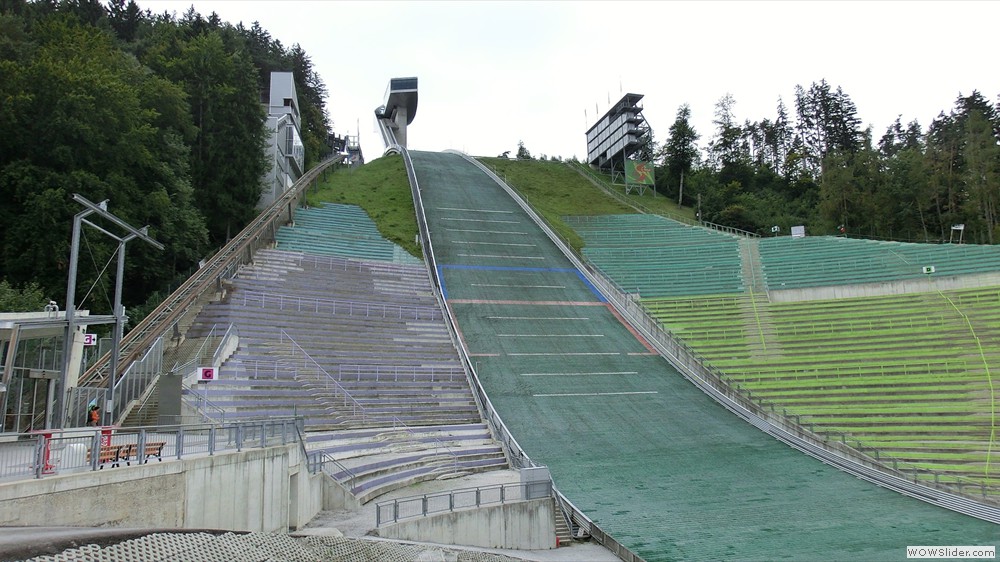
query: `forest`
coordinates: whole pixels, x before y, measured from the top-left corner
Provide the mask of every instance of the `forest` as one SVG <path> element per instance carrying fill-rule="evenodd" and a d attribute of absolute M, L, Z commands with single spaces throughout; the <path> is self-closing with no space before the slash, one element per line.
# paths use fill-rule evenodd
<path fill-rule="evenodd" d="M 108 199 L 108 211 L 137 228 L 149 225 L 149 235 L 166 246 L 163 252 L 138 241 L 127 245 L 123 301 L 133 322 L 138 321 L 213 252 L 256 216 L 263 176 L 267 85 L 271 71 L 292 71 L 299 99 L 308 168 L 328 152 L 327 88 L 300 45 L 284 46 L 256 22 L 249 27 L 222 22 L 214 12 L 206 18 L 192 8 L 182 15 L 144 11 L 132 0 L 0 0 L 0 231 L 0 310 L 39 310 L 50 299 L 64 305 L 73 217 L 83 208 L 71 198 L 75 192 L 96 203 Z M 86 226 L 80 244 L 78 307 L 108 314 L 111 308 L 115 267 L 108 268 L 118 242 Z"/>
<path fill-rule="evenodd" d="M 739 228 L 767 236 L 789 233 L 791 225 L 804 225 L 808 234 L 933 243 L 956 241 L 984 244 L 1000 243 L 1000 116 L 995 105 L 977 91 L 958 96 L 950 110 L 942 112 L 925 128 L 915 120 L 904 125 L 899 118 L 878 137 L 870 128 L 862 129 L 857 107 L 846 92 L 822 80 L 805 87 L 797 85 L 791 110 L 779 98 L 774 118 L 740 122 L 735 115 L 736 100 L 728 94 L 715 103 L 714 129 L 701 146 L 702 134 L 692 128 L 690 106 L 681 105 L 662 145 L 655 145 L 650 155 L 657 164 L 657 191 L 700 210 L 703 220 Z"/>

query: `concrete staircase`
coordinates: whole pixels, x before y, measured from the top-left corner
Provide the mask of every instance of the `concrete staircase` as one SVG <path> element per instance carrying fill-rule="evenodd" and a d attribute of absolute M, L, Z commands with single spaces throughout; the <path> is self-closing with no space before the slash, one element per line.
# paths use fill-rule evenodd
<path fill-rule="evenodd" d="M 556 537 L 556 547 L 566 547 L 571 545 L 574 540 L 572 532 L 563 514 L 561 509 L 556 509 L 554 513 Z"/>

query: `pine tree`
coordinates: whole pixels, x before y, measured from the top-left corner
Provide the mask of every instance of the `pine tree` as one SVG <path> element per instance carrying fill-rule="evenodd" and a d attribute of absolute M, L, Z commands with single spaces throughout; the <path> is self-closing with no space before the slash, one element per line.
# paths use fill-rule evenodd
<path fill-rule="evenodd" d="M 674 122 L 668 130 L 668 140 L 662 148 L 663 162 L 666 169 L 666 174 L 662 174 L 657 178 L 658 190 L 672 195 L 677 193 L 677 188 L 680 184 L 682 176 L 690 177 L 692 169 L 698 160 L 699 150 L 696 143 L 699 138 L 698 134 L 690 123 L 691 111 L 689 105 L 683 104 L 678 108 Z"/>

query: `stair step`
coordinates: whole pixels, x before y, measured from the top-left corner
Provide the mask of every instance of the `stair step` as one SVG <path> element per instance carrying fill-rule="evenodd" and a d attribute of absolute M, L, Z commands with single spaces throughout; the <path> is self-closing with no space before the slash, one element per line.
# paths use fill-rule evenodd
<path fill-rule="evenodd" d="M 554 512 L 555 525 L 556 545 L 558 547 L 563 547 L 570 546 L 574 540 L 572 532 L 563 514 L 562 510 L 557 508 Z"/>

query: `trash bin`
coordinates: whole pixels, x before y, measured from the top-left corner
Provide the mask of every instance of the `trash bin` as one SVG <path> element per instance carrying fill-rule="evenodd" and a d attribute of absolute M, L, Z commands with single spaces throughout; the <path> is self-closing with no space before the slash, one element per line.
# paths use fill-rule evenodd
<path fill-rule="evenodd" d="M 110 446 L 113 431 L 117 426 L 101 426 L 100 429 L 101 436 L 100 443 L 102 447 Z"/>

